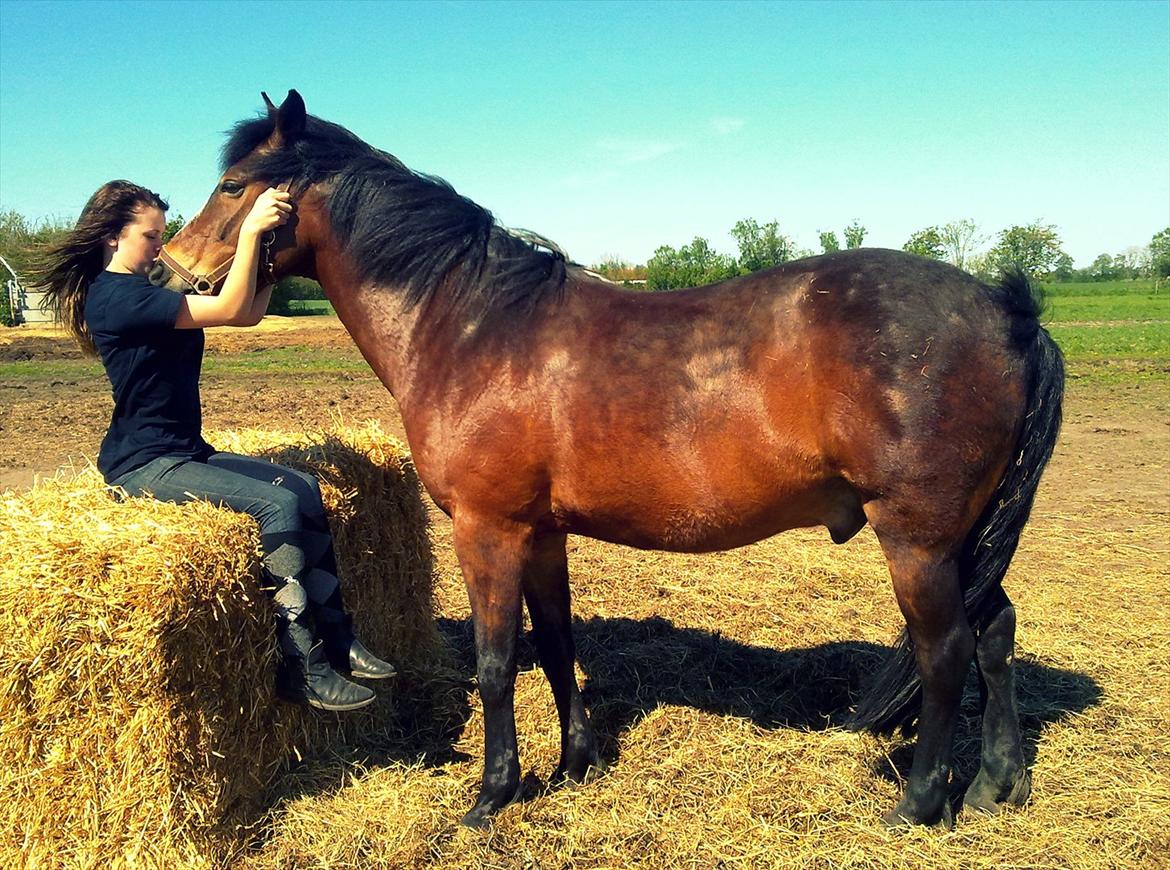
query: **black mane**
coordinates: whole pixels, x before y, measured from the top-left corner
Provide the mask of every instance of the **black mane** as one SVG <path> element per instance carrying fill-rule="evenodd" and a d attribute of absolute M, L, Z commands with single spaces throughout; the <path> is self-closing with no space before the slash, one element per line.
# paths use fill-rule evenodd
<path fill-rule="evenodd" d="M 449 277 L 448 287 L 456 304 L 477 304 L 487 310 L 531 310 L 547 293 L 559 294 L 565 282 L 565 255 L 552 244 L 523 240 L 498 225 L 490 211 L 460 195 L 445 180 L 412 171 L 394 156 L 373 148 L 340 126 L 308 115 L 304 133 L 293 145 L 265 152 L 253 153 L 272 133 L 275 122 L 272 116 L 239 122 L 230 133 L 221 155 L 221 172 L 239 163 L 247 177 L 275 184 L 288 182 L 294 193 L 314 184 L 327 183 L 326 202 L 333 231 L 346 250 L 363 281 L 404 287 L 409 305 L 425 304 Z"/>

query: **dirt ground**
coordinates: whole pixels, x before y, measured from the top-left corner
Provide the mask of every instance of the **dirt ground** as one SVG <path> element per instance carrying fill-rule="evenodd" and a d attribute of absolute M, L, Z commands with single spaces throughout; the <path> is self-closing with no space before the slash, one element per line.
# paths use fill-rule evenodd
<path fill-rule="evenodd" d="M 325 426 L 339 417 L 347 421 L 378 419 L 391 433 L 404 438 L 395 402 L 369 370 L 356 372 L 310 373 L 294 379 L 283 373 L 216 374 L 207 370 L 213 357 L 248 354 L 276 347 L 335 348 L 356 362 L 361 357 L 338 321 L 332 318 L 268 318 L 259 329 L 244 330 L 225 328 L 207 330 L 205 370 L 201 385 L 205 429 L 239 429 L 248 428 L 303 429 Z M 98 362 L 86 366 L 86 375 L 26 383 L 0 377 L 0 489 L 28 487 L 37 476 L 53 474 L 60 467 L 94 460 L 107 426 L 112 407 L 109 386 Z M 23 327 L 0 331 L 0 362 L 82 359 L 80 351 L 56 329 Z"/>
<path fill-rule="evenodd" d="M 1098 505 L 1131 506 L 1136 512 L 1170 512 L 1170 388 L 1165 381 L 1112 387 L 1078 380 L 1073 368 L 1068 382 L 1062 436 L 1038 497 L 1040 507 L 1099 528 Z M 112 407 L 108 386 L 97 363 L 91 364 L 84 376 L 25 383 L 0 377 L 0 489 L 26 487 L 39 475 L 52 475 L 61 465 L 83 464 L 95 457 Z M 390 433 L 405 438 L 395 402 L 367 368 L 352 371 L 307 373 L 294 379 L 283 373 L 204 373 L 202 388 L 206 429 L 322 427 L 338 419 L 351 422 L 377 418 Z M 242 355 L 276 347 L 333 348 L 355 364 L 361 358 L 336 318 L 266 318 L 260 329 L 208 329 L 207 357 Z M 24 327 L 0 331 L 0 361 L 80 359 L 81 353 L 56 329 Z"/>

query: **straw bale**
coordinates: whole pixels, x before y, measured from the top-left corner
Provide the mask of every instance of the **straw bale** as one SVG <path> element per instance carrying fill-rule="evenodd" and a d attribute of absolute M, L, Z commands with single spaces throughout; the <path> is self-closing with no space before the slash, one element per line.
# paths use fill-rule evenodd
<path fill-rule="evenodd" d="M 429 669 L 444 648 L 436 628 L 433 598 L 433 564 L 427 512 L 421 500 L 419 484 L 405 445 L 383 431 L 376 421 L 313 433 L 293 433 L 256 430 L 211 432 L 206 436 L 218 449 L 258 457 L 310 473 L 319 480 L 334 539 L 347 608 L 354 614 L 357 631 L 371 648 L 413 674 L 422 666 Z"/>
<path fill-rule="evenodd" d="M 310 435 L 250 432 L 212 434 L 209 439 L 221 447 L 268 457 L 318 474 L 331 516 L 345 591 L 368 645 L 402 666 L 401 689 L 381 692 L 378 705 L 344 717 L 276 703 L 271 688 L 276 655 L 268 600 L 258 585 L 258 531 L 252 519 L 199 502 L 181 505 L 118 497 L 92 468 L 42 483 L 26 493 L 0 495 L 0 662 L 0 866 L 205 866 L 229 860 L 270 798 L 270 786 L 292 760 L 391 742 L 425 721 L 433 728 L 449 698 L 447 685 L 417 675 L 442 671 L 443 647 L 433 623 L 431 546 L 416 479 L 403 447 L 369 425 Z"/>

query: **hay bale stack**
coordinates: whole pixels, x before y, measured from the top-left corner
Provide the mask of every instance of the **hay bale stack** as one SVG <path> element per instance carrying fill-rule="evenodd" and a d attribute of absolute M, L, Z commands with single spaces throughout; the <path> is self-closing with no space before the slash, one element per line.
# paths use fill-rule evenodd
<path fill-rule="evenodd" d="M 343 717 L 277 704 L 271 691 L 276 654 L 269 601 L 258 585 L 258 531 L 252 519 L 202 503 L 175 505 L 144 499 L 119 500 L 93 469 L 43 483 L 26 493 L 0 495 L 0 727 L 0 865 L 105 867 L 114 865 L 199 866 L 221 863 L 242 847 L 241 829 L 264 809 L 265 791 L 294 758 L 318 754 L 339 740 L 359 741 L 395 726 L 388 691 L 372 711 Z M 442 645 L 433 623 L 430 548 L 416 479 L 403 449 L 372 426 L 311 436 L 265 433 L 212 435 L 217 446 L 265 455 L 320 475 L 335 529 L 345 589 L 370 646 L 407 666 L 434 661 Z"/>
<path fill-rule="evenodd" d="M 419 665 L 429 668 L 445 648 L 436 629 L 433 596 L 433 568 L 427 511 L 421 500 L 418 481 L 405 446 L 384 432 L 376 421 L 312 434 L 257 430 L 207 433 L 208 441 L 221 450 L 259 457 L 312 474 L 319 480 L 334 539 L 345 600 L 359 634 L 374 651 L 408 671 Z"/>

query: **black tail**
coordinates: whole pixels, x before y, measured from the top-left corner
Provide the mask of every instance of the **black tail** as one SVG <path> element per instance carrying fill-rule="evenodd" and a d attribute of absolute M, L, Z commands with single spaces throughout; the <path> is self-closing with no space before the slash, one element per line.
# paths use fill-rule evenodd
<path fill-rule="evenodd" d="M 1052 453 L 1060 426 L 1065 369 L 1059 348 L 1039 322 L 1043 299 L 1021 271 L 1005 274 L 998 287 L 991 290 L 1012 319 L 1012 338 L 1024 353 L 1030 377 L 1026 418 L 1017 444 L 1015 461 L 1010 464 L 992 497 L 964 543 L 959 569 L 964 583 L 964 601 L 969 623 L 979 633 L 988 617 L 988 603 L 1004 577 L 1030 513 L 1040 476 Z M 913 646 L 905 630 L 877 674 L 874 683 L 849 721 L 849 728 L 887 732 L 909 725 L 920 709 L 921 693 Z"/>

